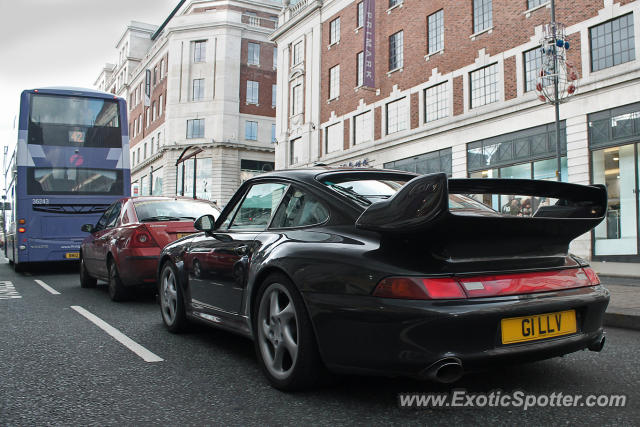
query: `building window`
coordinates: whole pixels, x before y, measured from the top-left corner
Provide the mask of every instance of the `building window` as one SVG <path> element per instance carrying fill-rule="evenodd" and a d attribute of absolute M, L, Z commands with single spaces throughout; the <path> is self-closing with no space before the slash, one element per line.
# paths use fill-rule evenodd
<path fill-rule="evenodd" d="M 157 78 L 158 74 L 158 66 L 156 66 L 154 67 L 153 76 L 153 85 L 155 86 L 157 84 L 158 80 Z"/>
<path fill-rule="evenodd" d="M 133 128 L 132 136 L 135 137 L 137 133 L 137 119 L 134 119 Z"/>
<path fill-rule="evenodd" d="M 403 3 L 403 0 L 389 0 L 389 8 L 391 8 Z"/>
<path fill-rule="evenodd" d="M 255 81 L 252 81 L 248 80 L 247 83 L 247 91 L 246 100 L 247 104 L 258 104 L 259 100 L 259 83 Z"/>
<path fill-rule="evenodd" d="M 334 99 L 338 97 L 340 93 L 340 66 L 336 65 L 329 70 L 329 99 Z"/>
<path fill-rule="evenodd" d="M 389 37 L 389 70 L 392 71 L 403 67 L 403 31 L 400 31 Z"/>
<path fill-rule="evenodd" d="M 473 0 L 473 25 L 474 33 L 477 33 L 492 27 L 492 0 Z"/>
<path fill-rule="evenodd" d="M 153 154 L 154 153 L 155 139 L 154 137 L 151 138 L 150 149 L 150 154 Z"/>
<path fill-rule="evenodd" d="M 142 148 L 138 147 L 137 152 L 137 163 L 139 164 L 141 161 L 141 149 Z"/>
<path fill-rule="evenodd" d="M 158 108 L 158 116 L 162 116 L 163 112 L 163 96 L 162 93 L 159 97 Z"/>
<path fill-rule="evenodd" d="M 302 86 L 303 85 L 299 84 L 292 88 L 292 115 L 296 115 L 302 113 Z"/>
<path fill-rule="evenodd" d="M 614 66 L 623 63 L 629 62 L 635 60 L 635 42 L 634 37 L 633 14 L 631 13 L 626 15 L 604 23 L 594 27 L 590 28 L 591 56 L 591 65 L 592 71 L 596 71 Z"/>
<path fill-rule="evenodd" d="M 205 62 L 206 60 L 206 41 L 197 41 L 193 42 L 193 62 Z"/>
<path fill-rule="evenodd" d="M 329 153 L 341 150 L 343 149 L 343 126 L 339 123 L 327 127 L 325 132 L 326 138 L 326 143 L 325 145 L 326 149 L 326 153 Z"/>
<path fill-rule="evenodd" d="M 157 105 L 155 101 L 153 102 L 152 111 L 152 121 L 155 121 L 157 116 Z"/>
<path fill-rule="evenodd" d="M 425 122 L 429 122 L 449 116 L 449 104 L 448 87 L 447 82 L 444 82 L 435 86 L 425 89 L 424 95 L 425 109 Z"/>
<path fill-rule="evenodd" d="M 441 50 L 444 48 L 444 33 L 443 10 L 437 12 L 428 16 L 428 53 L 432 54 Z"/>
<path fill-rule="evenodd" d="M 253 43 L 249 42 L 248 45 L 248 62 L 246 62 L 250 65 L 259 65 L 260 61 L 260 45 L 256 43 Z"/>
<path fill-rule="evenodd" d="M 202 100 L 204 97 L 204 79 L 195 79 L 193 80 L 192 89 L 192 100 Z"/>
<path fill-rule="evenodd" d="M 148 107 L 144 110 L 146 110 L 146 127 L 148 128 L 150 124 L 150 118 L 151 114 L 150 113 L 150 109 Z"/>
<path fill-rule="evenodd" d="M 385 163 L 383 168 L 390 169 L 401 170 L 421 174 L 426 174 L 442 172 L 446 173 L 450 177 L 452 174 L 452 148 L 447 148 L 445 149 L 431 152 L 391 162 Z"/>
<path fill-rule="evenodd" d="M 293 65 L 297 65 L 303 61 L 303 41 L 300 41 L 294 45 L 293 64 Z"/>
<path fill-rule="evenodd" d="M 302 138 L 296 138 L 290 142 L 290 163 L 291 165 L 299 163 L 302 159 Z"/>
<path fill-rule="evenodd" d="M 141 131 L 142 133 L 142 126 L 143 122 L 142 118 L 142 114 L 141 113 L 138 117 L 138 135 Z"/>
<path fill-rule="evenodd" d="M 135 165 L 136 158 L 136 154 L 135 150 L 132 150 L 131 164 L 132 166 Z"/>
<path fill-rule="evenodd" d="M 408 110 L 407 105 L 406 98 L 402 98 L 398 100 L 391 102 L 386 105 L 387 134 L 390 134 L 404 130 L 407 128 L 407 116 Z"/>
<path fill-rule="evenodd" d="M 372 112 L 370 111 L 358 115 L 354 117 L 354 145 L 360 144 L 372 140 L 373 138 Z"/>
<path fill-rule="evenodd" d="M 246 121 L 245 124 L 245 139 L 248 140 L 257 140 L 257 135 L 258 123 L 254 121 Z"/>
<path fill-rule="evenodd" d="M 204 119 L 193 119 L 191 120 L 187 120 L 187 139 L 200 138 L 204 138 Z"/>
<path fill-rule="evenodd" d="M 550 1 L 548 0 L 527 0 L 527 6 L 529 10 L 537 7 L 547 3 Z"/>
<path fill-rule="evenodd" d="M 273 49 L 273 56 L 272 63 L 273 69 L 276 69 L 277 67 L 277 49 L 275 46 Z"/>
<path fill-rule="evenodd" d="M 364 3 L 365 2 L 361 1 L 357 3 L 357 28 L 359 28 L 363 26 L 364 20 Z"/>
<path fill-rule="evenodd" d="M 163 58 L 160 63 L 160 79 L 161 81 L 164 77 L 165 67 L 165 61 Z"/>
<path fill-rule="evenodd" d="M 276 124 L 271 124 L 271 141 L 272 143 L 276 143 L 277 142 L 276 135 Z"/>
<path fill-rule="evenodd" d="M 143 146 L 143 155 L 144 157 L 142 158 L 146 160 L 147 156 L 147 142 L 145 142 Z"/>
<path fill-rule="evenodd" d="M 525 83 L 525 92 L 535 90 L 537 84 L 539 73 L 542 67 L 542 52 L 540 47 L 538 47 L 525 52 L 524 53 L 524 61 Z M 545 86 L 554 84 L 552 77 L 546 77 L 542 79 Z"/>
<path fill-rule="evenodd" d="M 470 74 L 471 96 L 471 109 L 498 101 L 498 88 L 497 79 L 498 65 L 494 64 L 469 73 Z"/>
<path fill-rule="evenodd" d="M 356 86 L 359 87 L 363 85 L 364 73 L 364 52 L 359 52 L 357 55 L 357 82 Z"/>
<path fill-rule="evenodd" d="M 277 86 L 276 84 L 272 84 L 272 107 L 274 108 L 276 107 L 277 95 Z"/>
<path fill-rule="evenodd" d="M 161 134 L 162 133 L 158 132 L 156 142 L 156 152 L 158 152 L 160 148 L 160 138 Z"/>
<path fill-rule="evenodd" d="M 330 44 L 333 44 L 339 42 L 340 38 L 340 18 L 337 18 L 330 22 Z"/>

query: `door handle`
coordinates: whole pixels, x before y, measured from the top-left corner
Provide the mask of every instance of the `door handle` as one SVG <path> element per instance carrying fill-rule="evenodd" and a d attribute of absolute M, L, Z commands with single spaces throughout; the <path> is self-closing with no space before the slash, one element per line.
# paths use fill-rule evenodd
<path fill-rule="evenodd" d="M 242 245 L 235 248 L 234 251 L 237 255 L 243 256 L 247 254 L 248 250 L 248 246 L 246 245 Z"/>

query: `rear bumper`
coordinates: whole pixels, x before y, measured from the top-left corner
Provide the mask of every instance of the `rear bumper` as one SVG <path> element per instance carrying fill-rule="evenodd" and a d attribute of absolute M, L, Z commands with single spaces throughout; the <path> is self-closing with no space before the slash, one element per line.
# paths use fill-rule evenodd
<path fill-rule="evenodd" d="M 161 250 L 161 248 L 138 248 L 136 249 L 123 249 L 119 255 L 119 272 L 122 283 L 126 286 L 143 285 L 150 287 L 155 286 L 156 280 L 157 266 Z"/>
<path fill-rule="evenodd" d="M 602 285 L 561 291 L 510 297 L 431 301 L 411 301 L 362 296 L 336 295 L 305 293 L 304 297 L 315 329 L 322 357 L 329 368 L 335 371 L 390 375 L 402 375 L 422 377 L 426 368 L 444 358 L 459 358 L 465 371 L 479 370 L 492 365 L 543 359 L 573 352 L 586 348 L 600 339 L 603 333 L 602 321 L 609 299 L 609 293 Z M 502 319 L 563 311 L 576 309 L 578 331 L 574 334 L 524 343 L 503 345 L 500 325 Z"/>

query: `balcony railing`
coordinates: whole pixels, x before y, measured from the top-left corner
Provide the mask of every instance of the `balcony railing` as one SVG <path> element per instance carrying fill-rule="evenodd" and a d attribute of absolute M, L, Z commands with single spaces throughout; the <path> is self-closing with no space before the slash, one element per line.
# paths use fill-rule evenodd
<path fill-rule="evenodd" d="M 313 1 L 314 0 L 300 0 L 294 4 L 290 7 L 290 17 L 292 17 L 296 15 L 302 11 L 307 5 Z"/>
<path fill-rule="evenodd" d="M 277 20 L 262 17 L 258 17 L 254 15 L 244 14 L 243 13 L 241 22 L 250 26 L 254 27 L 258 27 L 270 29 L 275 29 L 277 26 Z"/>

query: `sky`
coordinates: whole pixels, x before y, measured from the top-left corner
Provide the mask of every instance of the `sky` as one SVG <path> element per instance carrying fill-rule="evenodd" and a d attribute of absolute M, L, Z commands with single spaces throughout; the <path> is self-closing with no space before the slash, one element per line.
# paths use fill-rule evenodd
<path fill-rule="evenodd" d="M 50 86 L 71 86 L 91 88 L 106 63 L 117 63 L 118 55 L 115 45 L 131 21 L 138 21 L 160 25 L 179 2 L 178 0 L 0 0 L 0 145 L 13 148 L 17 134 L 14 125 L 18 113 L 20 92 L 25 89 Z"/>

